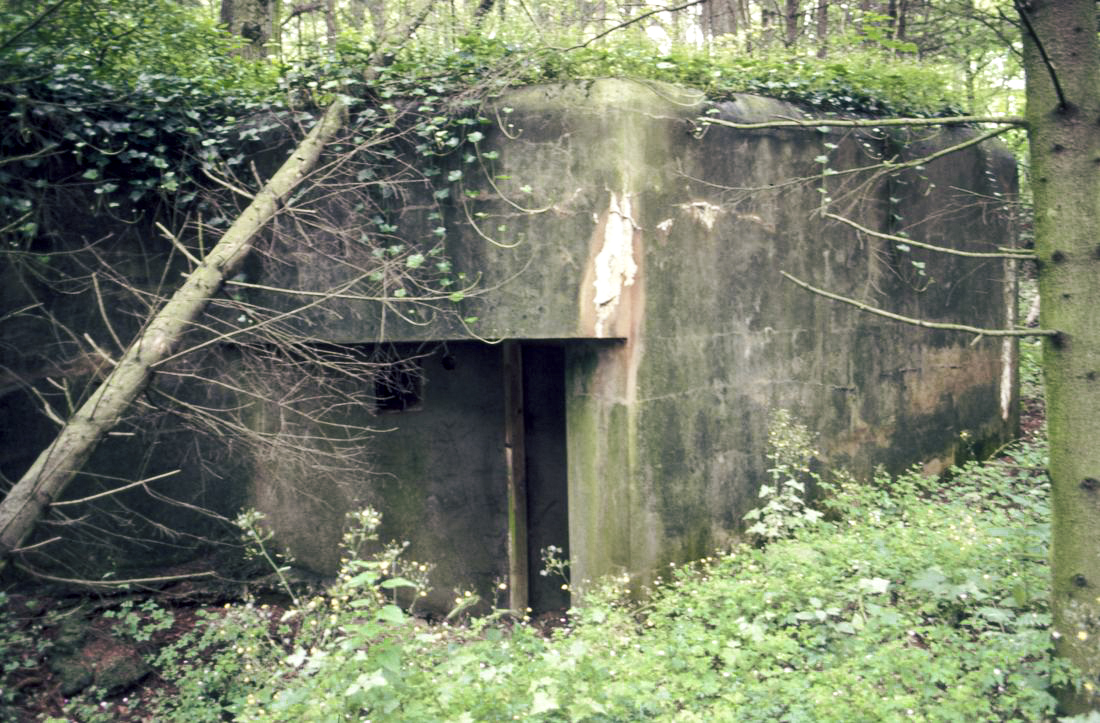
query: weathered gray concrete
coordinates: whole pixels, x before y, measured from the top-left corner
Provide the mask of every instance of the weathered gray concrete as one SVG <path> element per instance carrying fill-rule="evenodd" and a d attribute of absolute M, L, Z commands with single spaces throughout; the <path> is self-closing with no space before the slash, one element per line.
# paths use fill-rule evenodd
<path fill-rule="evenodd" d="M 499 340 L 517 340 L 525 353 L 522 374 L 529 588 L 535 607 L 554 608 L 566 602 L 552 581 L 537 579 L 538 548 L 553 543 L 570 551 L 574 582 L 622 572 L 643 587 L 670 563 L 706 555 L 735 539 L 764 477 L 768 414 L 783 407 L 819 434 L 824 464 L 844 465 L 864 477 L 879 463 L 896 470 L 918 462 L 933 471 L 1011 437 L 1016 424 L 1014 348 L 1001 342 L 895 324 L 814 296 L 780 277 L 780 270 L 827 289 L 906 315 L 997 328 L 1008 318 L 1004 264 L 902 250 L 819 215 L 823 205 L 868 227 L 976 251 L 1011 244 L 1013 231 L 999 204 L 1016 189 L 1012 158 L 988 147 L 974 148 L 894 178 L 824 172 L 866 166 L 897 153 L 898 138 L 833 129 L 740 131 L 714 126 L 699 134 L 696 119 L 713 109 L 723 119 L 749 121 L 802 115 L 796 107 L 749 95 L 712 107 L 694 92 L 654 83 L 605 80 L 514 90 L 496 104 L 503 127 L 484 127 L 482 173 L 466 172 L 438 221 L 414 193 L 396 220 L 405 238 L 434 238 L 432 228 L 445 224 L 447 257 L 477 285 L 463 301 L 419 308 L 414 324 L 404 320 L 409 301 L 331 300 L 297 320 L 318 341 L 369 345 L 383 342 L 422 356 L 422 399 L 406 411 L 344 410 L 342 420 L 388 430 L 372 439 L 370 468 L 336 482 L 312 478 L 275 452 L 260 459 L 234 460 L 226 485 L 247 492 L 299 564 L 327 574 L 336 570 L 341 523 L 346 511 L 370 502 L 383 513 L 382 539 L 410 540 L 408 557 L 436 564 L 429 608 L 446 609 L 455 588 L 474 589 L 498 605 L 508 597 L 493 588 L 509 571 L 509 518 L 504 364 Z M 377 263 L 366 249 L 328 249 L 324 237 L 312 236 L 269 251 L 277 263 L 256 262 L 250 269 L 262 283 L 311 291 L 326 290 Z M 965 131 L 916 131 L 907 155 L 957 142 Z M 292 299 L 253 293 L 255 302 L 288 305 Z M 258 408 L 249 422 L 261 430 L 273 422 Z"/>
<path fill-rule="evenodd" d="M 902 326 L 814 296 L 781 278 L 781 269 L 819 286 L 907 315 L 996 327 L 1006 322 L 1004 265 L 897 248 L 817 215 L 826 196 L 829 209 L 872 228 L 977 251 L 1012 242 L 1012 230 L 997 201 L 1015 190 L 1012 158 L 989 148 L 970 150 L 891 179 L 821 172 L 863 166 L 897 153 L 897 138 L 829 129 L 736 131 L 714 126 L 698 137 L 694 121 L 710 107 L 695 93 L 659 84 L 609 80 L 519 90 L 500 100 L 510 127 L 490 134 L 480 148 L 501 153 L 484 176 L 463 188 L 475 199 L 448 218 L 448 254 L 485 292 L 462 302 L 461 316 L 477 316 L 474 332 L 488 339 L 558 339 L 564 354 L 564 460 L 568 481 L 568 538 L 576 580 L 625 571 L 643 585 L 670 562 L 703 556 L 733 540 L 764 476 L 768 411 L 784 407 L 820 434 L 823 456 L 864 476 L 880 463 L 896 470 L 916 462 L 938 471 L 971 450 L 1004 441 L 1016 425 L 1012 345 Z M 450 555 L 452 544 L 472 549 L 467 576 L 458 560 L 447 569 L 456 577 L 481 577 L 482 537 L 440 539 L 441 514 L 404 514 L 410 489 L 430 490 L 437 479 L 477 489 L 479 503 L 447 509 L 446 514 L 487 520 L 500 535 L 507 523 L 490 490 L 504 495 L 501 421 L 493 445 L 424 431 L 427 418 L 466 418 L 466 429 L 494 423 L 467 400 L 427 396 L 422 411 L 393 416 L 401 432 L 378 439 L 378 471 L 396 475 L 376 498 L 382 511 L 400 519 L 389 531 L 431 536 L 435 555 Z M 377 305 L 347 303 L 328 332 L 341 341 L 466 339 L 471 332 L 451 320 L 414 328 L 388 316 L 382 333 Z M 721 118 L 747 122 L 802 115 L 800 110 L 774 100 L 745 96 L 716 107 Z M 920 131 L 909 155 L 964 139 L 964 131 Z M 476 383 L 487 400 L 499 393 L 499 373 L 489 346 Z M 454 480 L 448 461 L 495 455 L 464 481 Z M 301 284 L 330 285 L 332 271 L 298 268 Z M 414 458 L 394 451 L 415 444 L 432 451 Z M 526 399 L 528 412 L 561 400 Z M 423 223 L 412 210 L 400 221 L 405 229 Z"/>

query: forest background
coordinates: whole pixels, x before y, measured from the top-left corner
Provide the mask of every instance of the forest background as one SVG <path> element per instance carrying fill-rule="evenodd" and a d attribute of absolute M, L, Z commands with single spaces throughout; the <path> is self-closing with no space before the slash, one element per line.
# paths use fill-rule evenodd
<path fill-rule="evenodd" d="M 0 29 L 0 70 L 5 110 L 0 217 L 7 271 L 57 287 L 74 281 L 127 283 L 85 261 L 78 279 L 49 244 L 51 196 L 84 193 L 100 213 L 120 214 L 140 204 L 157 206 L 168 227 L 222 234 L 233 213 L 209 188 L 255 188 L 258 181 L 231 151 L 245 133 L 261 133 L 240 119 L 273 118 L 281 125 L 307 124 L 337 96 L 364 99 L 384 110 L 392 99 L 415 97 L 424 101 L 405 119 L 382 126 L 391 137 L 431 137 L 456 154 L 467 148 L 469 110 L 512 85 L 617 75 L 668 80 L 704 89 L 714 100 L 735 92 L 756 92 L 799 102 L 824 113 L 986 118 L 1030 112 L 1032 138 L 1042 122 L 1024 82 L 1049 84 L 1057 112 L 1068 117 L 1071 63 L 1061 61 L 1044 3 L 952 2 L 767 2 L 706 0 L 669 7 L 641 3 L 429 2 L 173 2 L 169 0 L 9 2 Z M 1046 501 L 1041 499 L 1043 451 L 1028 445 L 994 468 L 971 468 L 947 488 L 916 478 L 838 490 L 831 512 L 790 541 L 745 548 L 680 574 L 641 608 L 616 595 L 613 582 L 569 621 L 572 628 L 548 637 L 489 622 L 426 633 L 372 591 L 395 560 L 349 560 L 349 574 L 325 594 L 308 599 L 288 587 L 290 603 L 278 608 L 278 638 L 262 633 L 272 609 L 249 604 L 206 619 L 185 634 L 164 623 L 164 610 L 116 600 L 106 609 L 131 622 L 141 643 L 177 632 L 154 665 L 177 699 L 143 701 L 189 719 L 231 711 L 239 718 L 321 717 L 311 705 L 343 705 L 345 714 L 405 715 L 423 705 L 425 719 L 529 716 L 620 719 L 740 710 L 843 719 L 859 709 L 872 716 L 968 717 L 977 709 L 996 719 L 1051 714 L 1056 691 L 1074 711 L 1096 704 L 1095 614 L 1052 624 L 1043 587 Z M 1019 544 L 1016 553 L 977 561 L 916 550 L 909 569 L 896 549 L 837 574 L 854 582 L 850 590 L 800 589 L 783 565 L 860 560 L 842 551 L 816 549 L 889 527 L 883 519 L 934 525 L 967 522 L 965 550 Z M 67 700 L 36 698 L 40 711 L 85 718 L 120 704 L 102 685 Z M 13 657 L 4 702 L 25 706 L 46 651 Z M 45 366 L 104 356 L 108 342 L 64 329 Z M 32 604 L 8 621 L 13 646 L 58 623 Z M 1017 211 L 1028 218 L 1032 179 L 1022 130 L 1001 134 L 1019 155 L 1025 183 Z M 1068 647 L 1086 678 L 1050 660 L 1050 625 Z M 803 474 L 797 458 L 774 460 L 778 489 Z M 884 677 L 840 662 L 874 657 L 854 650 L 882 650 Z M 764 590 L 729 590 L 762 569 L 769 572 Z M 1045 343 L 1049 373 L 1070 331 Z M 1088 20 L 1095 56 L 1095 12 L 1086 4 L 1066 3 Z M 619 639 L 584 637 L 586 618 L 599 630 L 621 632 Z M 244 519 L 245 534 L 264 555 L 262 531 Z M 64 389 L 70 412 L 91 387 Z M 782 514 L 804 521 L 808 507 L 794 501 Z M 63 421 L 68 412 L 43 399 L 43 411 Z M 1082 61 L 1083 87 L 1095 88 L 1093 69 Z M 44 170 L 59 164 L 69 171 L 61 184 Z M 216 656 L 217 665 L 195 665 L 197 650 Z M 1075 488 L 1099 476 L 1095 470 L 1070 480 Z M 715 608 L 695 608 L 695 596 L 712 597 Z M 1089 570 L 1070 577 L 1092 588 Z M 3 322 L 40 313 L 29 306 Z M 142 300 L 150 312 L 162 301 Z"/>

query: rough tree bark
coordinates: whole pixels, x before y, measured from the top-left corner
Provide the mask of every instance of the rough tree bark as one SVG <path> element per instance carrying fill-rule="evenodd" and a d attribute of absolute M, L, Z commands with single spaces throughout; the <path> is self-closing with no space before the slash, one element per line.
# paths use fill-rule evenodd
<path fill-rule="evenodd" d="M 797 42 L 799 36 L 801 13 L 801 0 L 786 0 L 784 17 L 785 21 L 785 46 L 788 48 L 793 48 Z"/>
<path fill-rule="evenodd" d="M 206 256 L 130 345 L 103 383 L 64 425 L 55 439 L 40 455 L 0 504 L 0 570 L 28 536 L 44 510 L 53 503 L 86 461 L 103 435 L 116 424 L 128 407 L 144 388 L 158 362 L 166 357 L 182 335 L 251 249 L 252 238 L 276 214 L 279 204 L 316 164 L 324 146 L 344 124 L 346 109 L 342 102 L 336 101 Z"/>
<path fill-rule="evenodd" d="M 1087 678 L 1081 687 L 1063 691 L 1060 697 L 1068 713 L 1100 709 L 1100 446 L 1097 442 L 1100 410 L 1100 245 L 1100 62 L 1094 0 L 1015 0 L 1023 24 L 1027 104 L 1041 304 L 1041 325 L 1062 333 L 1044 340 L 1043 363 L 1050 448 L 1049 472 L 1052 484 L 1052 605 L 1057 653 L 1073 662 Z"/>
<path fill-rule="evenodd" d="M 278 10 L 279 0 L 222 0 L 220 10 L 220 20 L 232 34 L 240 37 L 247 41 L 240 49 L 241 56 L 250 59 L 261 59 L 267 56 L 266 44 L 272 40 L 278 40 Z"/>
<path fill-rule="evenodd" d="M 816 40 L 818 47 L 816 54 L 818 58 L 826 58 L 828 53 L 828 27 L 829 29 L 828 19 L 829 11 L 828 0 L 819 0 L 815 10 L 815 28 Z"/>

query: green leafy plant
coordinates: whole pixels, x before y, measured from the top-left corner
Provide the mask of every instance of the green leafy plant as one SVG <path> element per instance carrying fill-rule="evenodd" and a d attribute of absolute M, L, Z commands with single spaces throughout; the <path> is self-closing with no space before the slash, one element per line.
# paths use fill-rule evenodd
<path fill-rule="evenodd" d="M 540 558 L 543 564 L 542 568 L 539 572 L 539 576 L 560 578 L 563 582 L 563 589 L 568 589 L 570 583 L 569 568 L 569 560 L 563 556 L 563 549 L 555 545 L 550 545 L 540 550 Z"/>
<path fill-rule="evenodd" d="M 743 518 L 754 523 L 745 531 L 760 545 L 794 535 L 797 531 L 821 521 L 823 513 L 809 506 L 807 484 L 815 483 L 820 487 L 822 480 L 820 475 L 811 468 L 812 461 L 818 453 L 813 447 L 813 436 L 805 426 L 795 421 L 788 410 L 779 410 L 773 414 L 769 424 L 767 457 L 771 465 L 768 470 L 772 483 L 762 485 L 758 496 L 764 504 L 749 511 Z"/>
<path fill-rule="evenodd" d="M 53 637 L 46 634 L 47 629 L 57 624 L 56 614 L 51 612 L 43 613 L 40 603 L 34 599 L 22 600 L 18 607 L 8 593 L 0 591 L 0 665 L 0 713 L 10 711 L 14 720 L 15 705 L 21 700 L 27 681 L 36 678 L 35 670 L 40 667 L 53 646 Z"/>
<path fill-rule="evenodd" d="M 146 600 L 137 605 L 133 599 L 123 601 L 118 609 L 105 611 L 102 618 L 113 621 L 112 629 L 135 642 L 149 642 L 156 633 L 170 629 L 175 621 L 171 612 L 165 609 L 152 600 Z"/>
<path fill-rule="evenodd" d="M 762 546 L 740 545 L 689 565 L 678 565 L 641 600 L 631 597 L 627 579 L 592 581 L 566 624 L 549 635 L 518 621 L 495 617 L 419 625 L 392 603 L 392 591 L 414 582 L 394 575 L 393 558 L 347 555 L 339 578 L 326 592 L 285 609 L 247 603 L 207 612 L 192 633 L 161 653 L 159 671 L 180 692 L 164 702 L 163 717 L 175 719 L 265 721 L 360 719 L 385 720 L 818 720 L 1040 720 L 1054 712 L 1050 684 L 1074 679 L 1071 670 L 1051 657 L 1050 616 L 1047 604 L 1049 513 L 1041 443 L 1011 446 L 994 462 L 968 464 L 946 477 L 927 477 L 915 472 L 859 485 L 844 477 L 831 492 L 832 512 Z M 780 480 L 807 468 L 813 439 L 786 415 L 777 415 L 771 460 Z M 348 550 L 376 545 L 377 514 L 366 510 L 350 528 Z"/>
<path fill-rule="evenodd" d="M 262 559 L 276 577 L 283 591 L 288 595 L 295 605 L 299 605 L 300 601 L 296 592 L 286 576 L 290 560 L 287 555 L 273 549 L 271 543 L 274 533 L 263 525 L 264 514 L 254 509 L 248 509 L 241 512 L 234 522 L 242 531 L 241 539 L 244 544 L 246 557 Z"/>
<path fill-rule="evenodd" d="M 411 632 L 409 618 L 393 600 L 397 590 L 409 591 L 410 605 L 414 605 L 431 566 L 398 560 L 406 545 L 390 545 L 377 549 L 377 529 L 381 519 L 375 510 L 366 509 L 350 514 L 343 540 L 344 553 L 337 579 L 324 592 L 306 598 L 295 594 L 289 581 L 279 575 L 292 602 L 288 607 L 251 602 L 200 612 L 201 624 L 159 653 L 154 663 L 162 676 L 172 681 L 178 692 L 174 698 L 161 701 L 161 715 L 192 720 L 220 720 L 231 712 L 240 719 L 262 718 L 261 711 L 278 711 L 288 718 L 309 719 L 313 713 L 330 705 L 340 705 L 344 695 L 350 701 L 386 699 L 404 660 L 403 641 Z M 276 573 L 285 569 L 270 551 L 269 535 L 258 526 L 261 517 L 253 512 L 241 520 L 247 541 Z"/>

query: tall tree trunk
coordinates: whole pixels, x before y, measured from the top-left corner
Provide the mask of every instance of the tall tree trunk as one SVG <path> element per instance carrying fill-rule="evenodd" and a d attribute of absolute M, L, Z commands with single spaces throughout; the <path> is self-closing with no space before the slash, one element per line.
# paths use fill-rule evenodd
<path fill-rule="evenodd" d="M 8 559 L 27 537 L 44 510 L 53 503 L 87 460 L 103 435 L 115 425 L 129 406 L 145 387 L 156 364 L 167 356 L 182 335 L 251 249 L 251 239 L 275 214 L 281 199 L 288 195 L 316 163 L 325 144 L 344 125 L 345 106 L 339 101 L 331 106 L 314 128 L 236 220 L 221 239 L 131 344 L 103 383 L 66 422 L 55 439 L 40 455 L 0 504 L 0 571 Z"/>
<path fill-rule="evenodd" d="M 335 43 L 340 31 L 336 5 L 336 0 L 325 0 L 324 9 L 324 16 L 326 28 L 326 40 L 330 46 Z"/>
<path fill-rule="evenodd" d="M 492 10 L 495 0 L 479 0 L 474 13 L 475 21 L 479 26 L 484 17 Z"/>
<path fill-rule="evenodd" d="M 703 4 L 700 19 L 704 35 L 708 38 L 716 38 L 722 35 L 735 34 L 738 30 L 738 15 L 737 0 L 708 0 Z"/>
<path fill-rule="evenodd" d="M 897 5 L 896 11 L 894 39 L 900 41 L 904 41 L 907 35 L 908 15 L 908 4 L 907 0 L 900 0 Z"/>
<path fill-rule="evenodd" d="M 791 49 L 795 45 L 798 39 L 800 25 L 801 7 L 800 0 L 786 0 L 785 9 L 785 46 Z"/>
<path fill-rule="evenodd" d="M 349 0 L 349 6 L 348 13 L 350 20 L 351 26 L 357 30 L 361 30 L 365 21 L 366 7 L 364 0 Z"/>
<path fill-rule="evenodd" d="M 372 39 L 375 41 L 376 53 L 380 53 L 380 49 L 386 39 L 386 16 L 385 0 L 365 0 L 371 19 L 373 35 Z"/>
<path fill-rule="evenodd" d="M 1098 47 L 1094 0 L 1030 0 L 1016 3 L 1023 21 L 1024 57 L 1035 217 L 1036 251 L 1040 260 L 1041 325 L 1062 333 L 1044 340 L 1043 363 L 1050 448 L 1049 472 L 1052 484 L 1052 606 L 1057 653 L 1073 662 L 1087 676 L 1083 687 L 1062 691 L 1060 697 L 1068 713 L 1100 708 L 1100 445 L 1097 440 L 1100 411 L 1100 235 L 1100 52 Z"/>
<path fill-rule="evenodd" d="M 240 50 L 241 57 L 251 59 L 261 59 L 267 56 L 267 43 L 278 40 L 278 10 L 279 0 L 221 0 L 220 20 L 232 34 L 246 41 Z"/>
<path fill-rule="evenodd" d="M 816 9 L 815 26 L 818 48 L 816 53 L 818 58 L 826 58 L 828 53 L 828 0 L 819 0 Z"/>
<path fill-rule="evenodd" d="M 772 5 L 772 0 L 761 4 L 761 13 L 759 43 L 760 48 L 766 49 L 772 46 L 775 34 L 774 24 L 779 14 L 778 5 Z"/>

